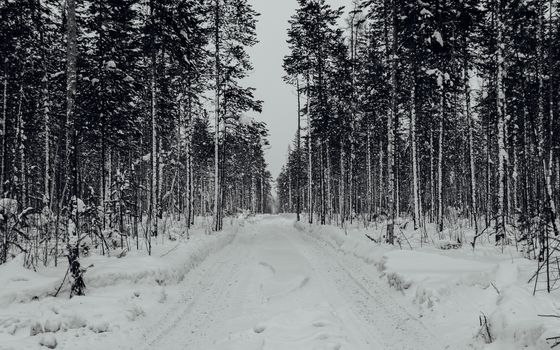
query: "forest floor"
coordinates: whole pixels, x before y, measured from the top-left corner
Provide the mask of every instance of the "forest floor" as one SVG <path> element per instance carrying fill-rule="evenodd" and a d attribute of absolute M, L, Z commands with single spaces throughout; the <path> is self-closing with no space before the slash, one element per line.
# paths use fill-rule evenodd
<path fill-rule="evenodd" d="M 39 349 L 56 344 L 56 349 L 170 349 L 207 350 L 244 349 L 289 350 L 326 349 L 386 350 L 467 349 L 550 349 L 544 338 L 560 334 L 560 319 L 538 317 L 539 314 L 557 314 L 560 303 L 558 295 L 539 292 L 534 297 L 527 281 L 536 263 L 522 258 L 510 248 L 504 252 L 491 245 L 483 245 L 474 252 L 468 247 L 444 251 L 433 245 L 416 247 L 413 234 L 409 234 L 410 247 L 400 249 L 372 242 L 364 233 L 374 237 L 382 231 L 382 227 L 340 229 L 333 226 L 320 227 L 294 223 L 293 217 L 265 216 L 232 226 L 223 233 L 209 235 L 195 233 L 189 241 L 163 244 L 157 248 L 152 257 L 131 253 L 123 259 L 95 257 L 83 259 L 83 264 L 95 264 L 86 274 L 87 296 L 67 299 L 67 292 L 55 298 L 47 295 L 58 283 L 63 270 L 49 269 L 35 273 L 16 266 L 18 260 L 0 267 L 0 349 Z M 481 316 L 487 320 L 487 325 L 478 323 Z"/>

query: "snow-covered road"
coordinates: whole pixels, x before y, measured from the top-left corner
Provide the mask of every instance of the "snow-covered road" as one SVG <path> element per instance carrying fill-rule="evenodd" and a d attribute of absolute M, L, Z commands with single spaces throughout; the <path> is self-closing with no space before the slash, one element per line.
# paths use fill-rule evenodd
<path fill-rule="evenodd" d="M 379 278 L 379 273 L 363 262 L 335 251 L 294 228 L 292 220 L 280 217 L 268 217 L 255 224 L 242 229 L 233 243 L 218 253 L 211 256 L 181 281 L 181 297 L 166 304 L 158 317 L 145 319 L 137 348 L 206 350 L 213 349 L 292 349 L 362 349 L 366 350 L 383 349 L 443 349 L 436 336 L 417 318 L 398 294 Z"/>

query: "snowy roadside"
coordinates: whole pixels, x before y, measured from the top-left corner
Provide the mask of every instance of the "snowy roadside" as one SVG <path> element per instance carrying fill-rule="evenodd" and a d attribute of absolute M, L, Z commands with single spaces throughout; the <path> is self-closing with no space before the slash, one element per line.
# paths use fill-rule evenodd
<path fill-rule="evenodd" d="M 451 349 L 474 349 L 497 350 L 528 349 L 542 350 L 549 349 L 554 343 L 547 342 L 546 338 L 560 335 L 560 319 L 553 317 L 540 317 L 540 315 L 560 314 L 560 292 L 556 291 L 549 295 L 543 292 L 532 293 L 534 285 L 526 283 L 535 271 L 537 263 L 523 258 L 513 249 L 503 252 L 490 244 L 478 246 L 474 253 L 470 245 L 455 249 L 444 250 L 436 248 L 437 244 L 418 246 L 414 231 L 405 232 L 414 249 L 407 244 L 400 249 L 373 242 L 370 238 L 380 238 L 383 226 L 359 228 L 355 225 L 344 230 L 334 226 L 321 226 L 297 223 L 294 227 L 304 232 L 312 239 L 328 247 L 345 259 L 349 258 L 376 269 L 380 278 L 412 305 L 425 324 L 435 328 Z"/>
<path fill-rule="evenodd" d="M 73 338 L 81 338 L 80 348 L 100 348 L 100 340 L 110 338 L 108 345 L 112 348 L 121 348 L 120 344 L 127 344 L 127 336 L 138 333 L 139 324 L 135 321 L 148 315 L 157 314 L 176 285 L 184 279 L 185 275 L 208 257 L 232 242 L 241 224 L 234 223 L 223 232 L 206 236 L 203 229 L 191 230 L 190 240 L 165 241 L 153 245 L 152 256 L 148 256 L 144 250 L 132 250 L 123 258 L 94 255 L 81 259 L 82 266 L 94 265 L 85 272 L 86 296 L 68 299 L 69 285 L 65 282 L 57 298 L 52 296 L 60 285 L 67 267 L 64 260 L 57 268 L 43 268 L 36 272 L 23 268 L 20 259 L 16 259 L 0 267 L 0 350 L 15 349 L 36 349 L 48 347 L 60 349 L 69 348 Z"/>

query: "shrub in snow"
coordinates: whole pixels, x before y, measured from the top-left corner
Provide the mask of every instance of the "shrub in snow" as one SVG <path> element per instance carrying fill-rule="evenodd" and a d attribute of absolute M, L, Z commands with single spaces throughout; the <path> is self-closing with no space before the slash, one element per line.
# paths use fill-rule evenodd
<path fill-rule="evenodd" d="M 53 349 L 57 347 L 57 341 L 54 335 L 50 333 L 48 334 L 44 334 L 41 338 L 39 342 L 39 344 L 50 349 Z"/>
<path fill-rule="evenodd" d="M 83 274 L 86 269 L 82 269 L 78 259 L 78 247 L 74 246 L 67 245 L 67 256 L 69 264 L 69 268 L 71 279 L 71 290 L 70 297 L 76 296 L 81 296 L 85 294 L 85 289 L 86 287 L 83 278 Z"/>
<path fill-rule="evenodd" d="M 58 317 L 56 318 L 51 318 L 46 321 L 44 325 L 44 331 L 46 332 L 50 332 L 54 333 L 59 331 L 61 328 L 61 321 Z"/>
<path fill-rule="evenodd" d="M 65 329 L 78 329 L 86 326 L 87 323 L 83 317 L 77 314 L 71 314 L 70 316 L 65 319 L 64 325 Z"/>
<path fill-rule="evenodd" d="M 410 288 L 413 282 L 405 280 L 402 276 L 396 273 L 392 272 L 393 273 L 388 273 L 387 276 L 388 284 L 396 289 L 400 291 L 402 291 L 406 290 Z"/>
<path fill-rule="evenodd" d="M 133 321 L 140 317 L 146 316 L 145 315 L 145 311 L 139 306 L 135 304 L 134 303 L 127 311 L 127 318 L 131 321 Z"/>
<path fill-rule="evenodd" d="M 514 343 L 518 348 L 545 349 L 551 348 L 546 342 L 547 332 L 547 327 L 556 332 L 557 328 L 555 323 L 545 324 L 545 320 L 554 322 L 554 318 L 547 319 L 537 316 L 544 310 L 555 310 L 554 302 L 547 298 L 541 298 L 532 296 L 531 292 L 522 287 L 512 286 L 511 287 L 502 289 L 497 301 L 497 309 L 487 318 L 494 341 L 498 341 L 506 343 Z"/>
<path fill-rule="evenodd" d="M 441 241 L 437 241 L 435 245 L 439 249 L 445 250 L 458 249 L 462 247 L 462 244 L 457 242 L 453 242 L 449 240 L 439 240 Z"/>
<path fill-rule="evenodd" d="M 418 286 L 415 293 L 414 302 L 420 305 L 426 305 L 427 308 L 432 309 L 436 303 L 440 300 L 438 296 L 436 294 L 434 290 L 428 289 L 421 286 Z"/>
<path fill-rule="evenodd" d="M 3 331 L 8 334 L 11 335 L 15 335 L 15 334 L 19 328 L 20 325 L 18 320 L 12 320 L 11 323 L 12 324 L 4 325 Z M 0 333 L 2 333 L 2 331 L 0 328 Z"/>
<path fill-rule="evenodd" d="M 30 336 L 34 336 L 43 333 L 44 331 L 43 327 L 40 322 L 36 321 L 31 325 L 30 332 Z"/>
<path fill-rule="evenodd" d="M 101 333 L 108 332 L 109 330 L 109 323 L 106 321 L 95 321 L 91 323 L 88 328 L 95 333 Z"/>

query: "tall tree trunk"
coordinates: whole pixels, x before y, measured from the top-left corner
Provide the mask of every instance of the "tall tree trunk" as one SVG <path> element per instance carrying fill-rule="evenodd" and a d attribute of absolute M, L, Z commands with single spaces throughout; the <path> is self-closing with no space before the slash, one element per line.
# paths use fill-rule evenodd
<path fill-rule="evenodd" d="M 343 226 L 346 218 L 345 211 L 346 213 L 345 198 L 345 191 L 346 181 L 345 164 L 346 156 L 344 140 L 344 133 L 343 131 L 340 140 L 340 170 L 339 195 L 339 209 L 340 225 Z"/>
<path fill-rule="evenodd" d="M 24 158 L 25 160 L 24 152 L 25 148 L 24 143 L 24 129 L 23 112 L 22 108 L 24 96 L 23 89 L 23 77 L 20 75 L 20 83 L 18 97 L 18 107 L 17 111 L 15 137 L 16 135 L 16 144 L 14 148 L 14 174 L 19 174 L 19 186 L 18 197 L 19 203 L 25 207 L 27 206 L 25 192 L 25 169 Z"/>
<path fill-rule="evenodd" d="M 157 116 L 157 84 L 156 80 L 157 76 L 157 54 L 155 46 L 155 38 L 152 37 L 154 47 L 152 48 L 151 57 L 151 75 L 150 80 L 151 108 L 150 112 L 152 137 L 151 144 L 151 171 L 150 194 L 150 206 L 151 232 L 148 236 L 148 251 L 151 255 L 151 236 L 156 237 L 158 233 L 157 192 L 158 169 L 157 160 L 158 131 L 157 127 L 158 123 Z M 157 14 L 155 11 L 155 0 L 151 0 L 150 5 L 152 27 L 155 28 L 155 18 Z"/>
<path fill-rule="evenodd" d="M 296 200 L 296 209 L 297 221 L 300 222 L 301 201 L 300 176 L 302 168 L 301 165 L 301 112 L 301 93 L 299 83 L 299 77 L 296 78 L 297 100 L 298 107 L 297 120 L 297 141 L 296 164 L 297 168 L 296 175 L 296 189 L 297 193 Z"/>
<path fill-rule="evenodd" d="M 411 137 L 412 159 L 412 165 L 413 197 L 414 223 L 414 228 L 416 229 L 421 226 L 420 212 L 419 195 L 419 187 L 418 166 L 417 151 L 416 128 L 416 66 L 414 66 L 413 79 L 411 90 L 410 102 L 411 104 L 410 127 Z"/>
<path fill-rule="evenodd" d="M 429 146 L 430 150 L 430 221 L 433 223 L 435 220 L 435 183 L 434 154 L 434 127 L 433 122 L 430 128 L 430 142 Z"/>
<path fill-rule="evenodd" d="M 438 207 L 437 214 L 437 219 L 438 231 L 440 234 L 443 230 L 443 181 L 444 183 L 443 174 L 443 148 L 444 132 L 445 94 L 445 90 L 444 83 L 442 83 L 440 94 L 440 105 L 438 135 L 438 174 L 437 181 L 438 179 L 437 200 Z"/>
<path fill-rule="evenodd" d="M 474 152 L 474 124 L 471 112 L 471 99 L 470 78 L 468 68 L 468 59 L 469 61 L 467 42 L 465 38 L 464 45 L 464 54 L 463 69 L 464 81 L 465 107 L 465 116 L 467 120 L 468 128 L 468 136 L 470 180 L 470 192 L 471 194 L 470 209 L 474 224 L 475 230 L 475 237 L 478 233 L 477 203 L 476 170 Z"/>
<path fill-rule="evenodd" d="M 7 93 L 8 81 L 7 64 L 8 63 L 4 62 L 3 92 L 2 115 L 1 127 L 2 127 L 1 141 L 0 160 L 0 196 L 4 198 L 5 167 L 6 145 L 6 138 L 7 110 Z"/>
<path fill-rule="evenodd" d="M 215 54 L 215 80 L 216 84 L 215 89 L 215 101 L 214 122 L 215 126 L 214 135 L 214 213 L 213 218 L 214 222 L 213 229 L 217 232 L 219 229 L 219 220 L 220 222 L 219 213 L 220 198 L 219 165 L 219 136 L 220 114 L 220 85 L 221 87 L 220 78 L 220 34 L 219 30 L 220 22 L 220 0 L 215 0 L 214 16 Z"/>
<path fill-rule="evenodd" d="M 67 101 L 66 117 L 65 140 L 66 141 L 65 156 L 66 186 L 70 186 L 70 178 L 73 177 L 73 187 L 69 198 L 74 198 L 73 202 L 75 210 L 75 226 L 76 246 L 71 248 L 68 243 L 68 259 L 73 280 L 72 285 L 71 295 L 83 295 L 85 286 L 82 277 L 82 273 L 78 259 L 79 253 L 78 245 L 79 241 L 79 223 L 78 219 L 79 215 L 78 205 L 77 147 L 77 134 L 75 126 L 75 103 L 77 76 L 77 35 L 76 12 L 76 5 L 75 0 L 67 0 L 67 88 L 66 103 Z"/>
<path fill-rule="evenodd" d="M 307 77 L 307 113 L 308 135 L 308 221 L 311 225 L 313 222 L 313 215 L 312 182 L 312 136 L 311 113 L 310 109 L 311 105 L 310 101 L 311 99 L 310 84 L 309 77 Z"/>
<path fill-rule="evenodd" d="M 1 162 L 0 169 L 0 197 L 4 197 L 4 188 L 5 166 L 5 156 L 6 134 L 6 126 L 7 122 L 6 118 L 7 114 L 6 112 L 7 104 L 7 71 L 6 67 L 8 63 L 4 62 L 4 68 L 3 91 L 3 104 L 2 119 L 1 123 L 2 127 L 1 141 L 0 162 Z M 5 230 L 3 233 L 2 250 L 0 258 L 0 263 L 4 263 L 7 262 L 8 252 L 8 234 Z"/>
<path fill-rule="evenodd" d="M 332 221 L 333 211 L 332 189 L 331 185 L 332 177 L 332 172 L 330 152 L 329 142 L 327 142 L 326 153 L 326 182 L 327 190 L 326 194 L 327 206 L 327 212 L 328 222 L 330 225 Z"/>
<path fill-rule="evenodd" d="M 378 199 L 378 207 L 379 209 L 378 214 L 382 214 L 384 206 L 383 200 L 386 196 L 385 195 L 385 184 L 383 176 L 384 174 L 384 152 L 383 141 L 379 139 L 379 158 L 378 162 L 379 172 L 378 178 L 379 176 L 378 183 L 378 192 L 379 190 Z"/>
<path fill-rule="evenodd" d="M 50 190 L 50 152 L 51 154 L 50 145 L 50 137 L 51 133 L 50 128 L 50 112 L 49 89 L 49 82 L 48 77 L 49 75 L 45 67 L 43 95 L 43 109 L 44 131 L 44 175 L 43 200 L 46 207 L 50 208 L 51 199 Z"/>
<path fill-rule="evenodd" d="M 77 204 L 77 199 L 78 195 L 77 190 L 76 165 L 71 156 L 76 152 L 75 146 L 76 142 L 75 115 L 75 103 L 77 76 L 77 37 L 76 10 L 76 5 L 75 0 L 67 0 L 67 75 L 66 116 L 65 139 L 65 187 L 69 190 L 70 194 L 69 199 L 74 195 L 76 209 L 75 234 L 78 235 L 78 230 L 79 226 L 77 220 L 78 215 Z M 74 185 L 71 191 L 69 189 L 72 174 L 74 174 Z M 76 258 L 78 253 L 76 251 Z"/>
<path fill-rule="evenodd" d="M 366 141 L 366 168 L 367 166 L 366 173 L 367 179 L 366 184 L 367 190 L 366 188 L 367 194 L 366 196 L 367 200 L 366 206 L 367 222 L 371 221 L 372 215 L 373 201 L 373 180 L 372 169 L 371 134 L 371 130 L 370 125 L 366 126 L 367 130 Z"/>
<path fill-rule="evenodd" d="M 554 100 L 553 96 L 554 84 L 553 76 L 555 71 L 554 66 L 554 59 L 552 50 L 553 46 L 552 31 L 553 31 L 552 16 L 553 1 L 550 0 L 549 5 L 549 16 L 548 20 L 550 28 L 549 29 L 549 40 L 548 44 L 549 52 L 549 65 L 548 70 L 549 80 L 549 103 L 548 140 L 547 150 L 548 152 L 548 162 L 546 166 L 545 180 L 548 204 L 553 228 L 555 235 L 559 234 L 556 225 L 556 206 L 554 201 L 553 180 L 554 158 L 553 160 L 554 152 L 553 144 L 554 140 Z"/>
<path fill-rule="evenodd" d="M 505 227 L 506 175 L 506 162 L 507 154 L 505 132 L 506 127 L 505 114 L 505 96 L 504 79 L 505 75 L 503 30 L 502 9 L 499 1 L 496 6 L 497 46 L 497 66 L 496 89 L 496 96 L 497 126 L 498 130 L 497 135 L 498 169 L 498 204 L 496 222 L 496 241 L 505 240 Z"/>
<path fill-rule="evenodd" d="M 394 231 L 395 209 L 395 135 L 394 133 L 395 121 L 398 117 L 397 112 L 397 95 L 398 91 L 397 80 L 397 60 L 398 40 L 397 25 L 398 21 L 397 6 L 397 0 L 392 0 L 392 38 L 391 61 L 391 107 L 387 123 L 388 139 L 387 151 L 388 163 L 387 169 L 388 189 L 388 213 L 387 234 L 386 238 L 388 244 L 394 244 Z"/>
<path fill-rule="evenodd" d="M 293 212 L 292 190 L 292 181 L 293 171 L 290 166 L 287 166 L 286 169 L 288 177 L 288 212 L 291 213 Z M 291 152 L 290 147 L 288 150 L 288 163 L 289 161 L 289 156 Z"/>

